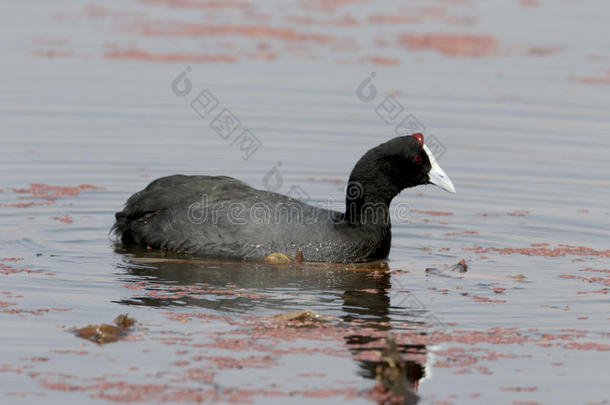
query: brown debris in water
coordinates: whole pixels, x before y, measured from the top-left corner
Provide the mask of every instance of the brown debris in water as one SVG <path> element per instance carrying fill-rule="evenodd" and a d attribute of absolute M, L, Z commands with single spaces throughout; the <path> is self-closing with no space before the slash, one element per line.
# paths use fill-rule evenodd
<path fill-rule="evenodd" d="M 462 259 L 456 264 L 452 266 L 451 270 L 454 271 L 459 271 L 460 273 L 467 272 L 468 266 L 466 263 L 465 259 Z"/>
<path fill-rule="evenodd" d="M 265 262 L 273 264 L 284 264 L 289 263 L 293 261 L 290 257 L 282 253 L 271 253 L 265 258 Z"/>
<path fill-rule="evenodd" d="M 433 275 L 442 277 L 453 278 L 457 277 L 452 275 L 446 270 L 449 266 L 449 270 L 452 272 L 456 272 L 463 273 L 467 272 L 468 266 L 465 259 L 461 259 L 458 263 L 451 266 L 447 265 L 443 265 L 442 268 L 426 268 L 425 271 L 426 275 Z M 461 276 L 460 276 L 456 278 L 461 278 Z"/>
<path fill-rule="evenodd" d="M 383 347 L 380 354 L 381 360 L 375 369 L 376 377 L 379 383 L 369 391 L 369 396 L 374 400 L 381 404 L 413 404 L 417 403 L 419 399 L 418 395 L 412 392 L 408 384 L 407 371 L 407 367 L 406 363 L 398 349 L 393 334 L 382 339 Z"/>
<path fill-rule="evenodd" d="M 311 310 L 302 310 L 283 314 L 279 314 L 272 317 L 272 321 L 277 324 L 281 324 L 282 326 L 286 326 L 300 328 L 315 327 L 328 322 L 332 318 L 327 316 L 323 316 Z"/>
<path fill-rule="evenodd" d="M 304 258 L 303 253 L 301 249 L 297 248 L 296 254 L 294 259 L 286 254 L 277 252 L 271 253 L 266 257 L 264 261 L 271 264 L 285 264 L 294 262 L 301 263 L 305 261 Z"/>
<path fill-rule="evenodd" d="M 297 249 L 297 251 L 295 259 L 296 262 L 300 263 L 304 261 L 303 253 L 301 249 Z"/>
<path fill-rule="evenodd" d="M 128 316 L 128 314 L 121 314 L 114 319 L 115 325 L 105 324 L 89 325 L 82 328 L 78 328 L 73 330 L 78 337 L 91 341 L 100 345 L 115 342 L 125 337 L 129 334 L 129 330 L 135 323 L 135 319 Z"/>
<path fill-rule="evenodd" d="M 118 326 L 125 329 L 132 327 L 135 323 L 135 319 L 128 316 L 128 314 L 121 314 L 115 318 L 113 322 Z"/>

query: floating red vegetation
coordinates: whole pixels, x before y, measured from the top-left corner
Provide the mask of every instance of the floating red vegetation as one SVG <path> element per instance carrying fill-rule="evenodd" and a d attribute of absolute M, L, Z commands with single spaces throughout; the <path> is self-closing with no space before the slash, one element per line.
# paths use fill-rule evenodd
<path fill-rule="evenodd" d="M 398 38 L 399 43 L 408 48 L 414 50 L 434 50 L 446 56 L 459 57 L 476 57 L 489 56 L 498 54 L 498 41 L 490 35 L 458 34 L 401 34 Z"/>
<path fill-rule="evenodd" d="M 575 279 L 583 281 L 589 283 L 600 283 L 610 287 L 610 277 L 586 277 L 578 275 L 568 275 L 565 274 L 558 276 L 565 279 Z"/>
<path fill-rule="evenodd" d="M 476 235 L 480 233 L 476 231 L 467 230 L 463 231 L 457 232 L 452 232 L 444 233 L 445 236 L 450 236 L 465 235 L 467 234 Z"/>
<path fill-rule="evenodd" d="M 51 350 L 52 353 L 63 354 L 68 354 L 85 355 L 89 353 L 89 352 L 85 350 L 67 349 L 55 349 Z"/>
<path fill-rule="evenodd" d="M 604 289 L 589 291 L 579 291 L 576 293 L 580 295 L 589 294 L 601 294 L 605 295 L 609 293 L 610 293 L 610 288 L 602 288 Z"/>
<path fill-rule="evenodd" d="M 506 215 L 510 216 L 521 217 L 529 215 L 531 212 L 528 210 L 517 210 L 506 213 Z M 476 213 L 477 216 L 491 216 L 496 217 L 501 216 L 504 214 L 498 213 Z"/>
<path fill-rule="evenodd" d="M 610 344 L 588 343 L 581 343 L 571 342 L 573 343 L 568 343 L 561 346 L 565 349 L 578 350 L 587 350 L 606 351 L 610 351 Z"/>
<path fill-rule="evenodd" d="M 154 36 L 182 36 L 187 37 L 210 36 L 229 36 L 234 35 L 252 38 L 266 38 L 290 41 L 301 41 L 324 42 L 332 41 L 334 37 L 329 35 L 297 32 L 291 28 L 285 27 L 275 27 L 251 25 L 212 25 L 174 22 L 172 23 L 155 23 L 151 22 L 139 26 L 136 30 L 143 35 Z"/>
<path fill-rule="evenodd" d="M 250 7 L 250 5 L 247 1 L 231 0 L 216 1 L 212 0 L 139 0 L 147 4 L 158 5 L 162 5 L 177 8 L 189 8 L 212 9 L 226 8 L 235 9 L 246 9 Z"/>
<path fill-rule="evenodd" d="M 610 274 L 610 269 L 602 269 L 584 268 L 586 269 L 581 269 L 578 271 L 583 272 L 597 272 L 606 273 Z"/>
<path fill-rule="evenodd" d="M 57 47 L 64 47 L 68 45 L 69 44 L 69 40 L 64 38 L 54 38 L 46 37 L 38 35 L 35 39 L 35 42 L 40 45 L 46 46 Z"/>
<path fill-rule="evenodd" d="M 236 63 L 238 60 L 237 56 L 225 54 L 200 54 L 178 53 L 151 53 L 147 51 L 136 49 L 129 49 L 127 50 L 115 50 L 105 52 L 104 57 L 110 59 L 118 59 L 141 60 L 159 62 L 184 62 L 207 63 Z"/>
<path fill-rule="evenodd" d="M 123 287 L 134 290 L 145 290 L 144 296 L 160 299 L 179 299 L 188 296 L 194 297 L 203 294 L 214 294 L 229 297 L 244 297 L 253 299 L 262 297 L 261 295 L 231 289 L 211 288 L 205 283 L 199 283 L 181 286 L 175 285 L 170 286 L 146 281 L 139 281 L 123 285 Z M 188 314 L 176 314 L 181 320 L 183 316 L 193 317 L 198 315 Z M 210 316 L 203 313 L 201 316 Z"/>
<path fill-rule="evenodd" d="M 527 48 L 526 52 L 528 55 L 539 56 L 546 56 L 555 54 L 561 51 L 563 48 L 559 46 L 532 46 L 528 48 Z"/>
<path fill-rule="evenodd" d="M 323 10 L 335 10 L 341 7 L 359 3 L 364 3 L 369 0 L 301 0 L 300 4 L 302 8 L 306 9 Z"/>
<path fill-rule="evenodd" d="M 434 364 L 435 367 L 448 368 L 458 368 L 457 373 L 462 374 L 464 368 L 473 369 L 481 372 L 485 374 L 487 373 L 487 368 L 482 368 L 474 366 L 480 361 L 494 361 L 503 358 L 507 358 L 511 359 L 518 358 L 528 358 L 532 355 L 517 355 L 491 351 L 486 349 L 478 348 L 451 347 L 445 350 L 434 351 L 435 355 L 444 357 L 444 360 L 438 361 Z"/>
<path fill-rule="evenodd" d="M 610 70 L 608 70 L 605 76 L 597 76 L 599 77 L 591 76 L 578 76 L 572 75 L 568 78 L 572 81 L 577 82 L 584 84 L 595 84 L 610 85 Z"/>
<path fill-rule="evenodd" d="M 37 183 L 33 183 L 27 188 L 23 188 L 19 189 L 15 188 L 10 189 L 16 193 L 25 194 L 30 194 L 23 198 L 40 198 L 49 201 L 53 201 L 65 196 L 77 196 L 81 191 L 90 190 L 104 190 L 104 188 L 88 184 L 82 184 L 78 186 L 56 186 Z"/>
<path fill-rule="evenodd" d="M 40 270 L 33 270 L 26 268 L 17 269 L 9 265 L 2 263 L 0 263 L 0 268 L 0 273 L 5 275 L 21 273 L 34 274 L 42 273 L 42 271 Z M 21 260 L 18 258 L 3 258 L 5 259 L 0 259 L 0 262 L 2 261 L 12 261 Z"/>
<path fill-rule="evenodd" d="M 373 24 L 398 24 L 415 23 L 420 22 L 420 19 L 421 18 L 409 15 L 391 14 L 374 14 L 368 17 L 368 21 Z"/>
<path fill-rule="evenodd" d="M 109 12 L 107 8 L 103 6 L 90 4 L 90 5 L 85 6 L 84 11 L 85 15 L 86 15 L 91 18 L 95 18 L 104 17 L 108 16 Z"/>
<path fill-rule="evenodd" d="M 385 57 L 379 56 L 373 56 L 371 57 L 365 57 L 360 59 L 360 61 L 365 62 L 369 62 L 375 65 L 388 66 L 392 66 L 399 65 L 400 63 L 400 59 L 396 58 Z"/>
<path fill-rule="evenodd" d="M 487 297 L 479 296 L 474 296 L 471 298 L 475 301 L 479 302 L 498 303 L 506 303 L 506 300 L 496 299 L 491 299 Z"/>
<path fill-rule="evenodd" d="M 520 0 L 520 5 L 523 7 L 537 7 L 539 4 L 539 0 Z"/>
<path fill-rule="evenodd" d="M 310 373 L 299 373 L 298 376 L 301 377 L 326 377 L 326 374 L 317 372 L 312 372 Z"/>
<path fill-rule="evenodd" d="M 37 202 L 17 203 L 0 203 L 0 206 L 5 206 L 19 208 L 28 208 L 34 206 L 50 205 L 53 202 L 49 201 L 45 201 L 47 202 Z"/>
<path fill-rule="evenodd" d="M 66 224 L 72 224 L 73 222 L 72 218 L 70 217 L 71 216 L 66 214 L 60 217 L 58 216 L 51 217 L 51 219 L 59 221 Z"/>
<path fill-rule="evenodd" d="M 70 57 L 74 56 L 74 53 L 70 51 L 64 50 L 56 50 L 50 49 L 48 50 L 36 50 L 32 52 L 33 55 L 41 57 L 50 58 L 61 58 Z"/>
<path fill-rule="evenodd" d="M 345 15 L 337 18 L 324 18 L 320 19 L 309 16 L 289 16 L 285 17 L 285 20 L 290 23 L 294 23 L 304 25 L 334 26 L 352 26 L 359 25 L 359 21 L 353 17 L 349 15 Z"/>
<path fill-rule="evenodd" d="M 412 212 L 418 212 L 422 214 L 434 216 L 449 216 L 454 215 L 452 214 L 454 213 L 445 211 L 425 210 L 412 210 Z"/>
<path fill-rule="evenodd" d="M 182 322 L 184 323 L 189 322 L 193 319 L 208 320 L 219 320 L 227 318 L 219 315 L 202 313 L 183 313 L 165 312 L 169 319 L 175 321 Z"/>
<path fill-rule="evenodd" d="M 38 309 L 29 310 L 23 309 L 5 309 L 0 312 L 19 315 L 21 317 L 28 315 L 42 316 L 44 314 L 48 313 L 52 311 L 63 312 L 71 310 L 71 308 L 40 308 Z"/>
<path fill-rule="evenodd" d="M 13 306 L 18 304 L 14 302 L 12 302 L 4 301 L 0 301 L 0 308 L 7 308 L 9 306 Z"/>
<path fill-rule="evenodd" d="M 562 245 L 561 243 L 560 247 L 552 248 L 541 247 L 519 248 L 502 248 L 492 247 L 484 248 L 481 246 L 475 246 L 471 248 L 462 248 L 462 250 L 475 252 L 475 253 L 479 254 L 492 252 L 506 255 L 517 254 L 529 256 L 558 257 L 562 257 L 570 255 L 583 256 L 610 257 L 610 250 L 597 250 L 582 246 Z"/>
<path fill-rule="evenodd" d="M 515 211 L 512 211 L 507 213 L 508 216 L 512 216 L 521 217 L 526 216 L 530 214 L 530 211 L 526 210 L 519 210 Z"/>
<path fill-rule="evenodd" d="M 525 392 L 533 392 L 537 390 L 537 387 L 533 386 L 535 387 L 500 387 L 501 391 L 506 391 Z"/>
<path fill-rule="evenodd" d="M 199 359 L 203 359 L 210 360 L 215 367 L 221 369 L 240 369 L 248 367 L 249 368 L 267 368 L 278 365 L 278 364 L 271 356 L 268 355 L 264 356 L 252 356 L 241 358 L 236 358 L 229 356 L 200 356 Z"/>

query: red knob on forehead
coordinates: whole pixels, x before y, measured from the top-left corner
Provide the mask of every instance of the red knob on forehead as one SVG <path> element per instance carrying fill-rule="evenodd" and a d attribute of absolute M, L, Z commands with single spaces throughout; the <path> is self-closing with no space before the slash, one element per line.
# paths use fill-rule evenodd
<path fill-rule="evenodd" d="M 420 133 L 416 133 L 411 136 L 414 137 L 423 148 L 424 142 L 423 134 Z"/>

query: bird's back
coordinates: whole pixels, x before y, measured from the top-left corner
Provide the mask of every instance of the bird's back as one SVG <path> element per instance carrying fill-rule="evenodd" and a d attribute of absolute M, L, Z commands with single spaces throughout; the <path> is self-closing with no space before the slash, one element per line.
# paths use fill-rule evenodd
<path fill-rule="evenodd" d="M 245 259 L 252 258 L 263 258 L 270 253 L 279 252 L 294 256 L 297 249 L 301 249 L 306 260 L 319 261 L 349 261 L 347 257 L 352 251 L 361 253 L 364 241 L 348 237 L 333 220 L 342 214 L 315 207 L 281 194 L 255 189 L 233 178 L 221 176 L 191 176 L 175 175 L 155 180 L 144 189 L 130 197 L 123 211 L 116 214 L 116 222 L 113 228 L 124 244 L 136 245 L 195 255 Z M 374 243 L 370 241 L 370 250 L 375 249 Z M 353 237 L 360 233 L 355 229 Z"/>

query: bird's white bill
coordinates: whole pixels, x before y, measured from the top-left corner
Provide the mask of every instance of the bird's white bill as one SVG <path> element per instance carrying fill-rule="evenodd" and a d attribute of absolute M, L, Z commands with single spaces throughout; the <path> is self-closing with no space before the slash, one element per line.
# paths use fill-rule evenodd
<path fill-rule="evenodd" d="M 431 168 L 428 174 L 430 183 L 434 184 L 442 189 L 451 193 L 456 193 L 455 187 L 452 182 L 448 176 L 444 171 L 438 164 L 434 156 L 425 143 L 423 147 L 428 157 L 431 164 Z"/>

